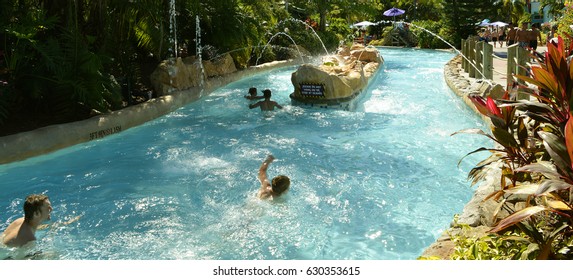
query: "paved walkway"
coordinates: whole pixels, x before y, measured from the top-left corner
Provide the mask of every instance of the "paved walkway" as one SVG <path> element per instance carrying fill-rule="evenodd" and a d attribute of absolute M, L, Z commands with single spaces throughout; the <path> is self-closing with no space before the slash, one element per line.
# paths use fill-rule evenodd
<path fill-rule="evenodd" d="M 493 65 L 493 81 L 505 87 L 506 87 L 507 83 L 506 73 L 507 71 L 507 46 L 504 44 L 503 48 L 498 45 L 493 49 L 494 54 Z M 543 53 L 547 50 L 547 46 L 538 46 L 537 52 Z M 489 44 L 493 46 L 492 42 Z"/>

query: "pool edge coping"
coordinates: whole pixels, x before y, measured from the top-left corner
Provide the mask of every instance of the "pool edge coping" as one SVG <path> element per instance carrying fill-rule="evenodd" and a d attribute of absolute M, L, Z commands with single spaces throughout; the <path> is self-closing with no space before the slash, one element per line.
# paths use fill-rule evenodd
<path fill-rule="evenodd" d="M 254 66 L 225 75 L 212 77 L 206 80 L 204 88 L 194 87 L 155 98 L 142 103 L 92 117 L 84 120 L 47 126 L 33 130 L 0 137 L 0 165 L 21 161 L 38 156 L 47 154 L 79 144 L 103 138 L 135 127 L 170 113 L 211 93 L 217 89 L 230 83 L 264 72 L 279 68 L 293 66 L 301 63 L 296 60 L 281 60 Z"/>

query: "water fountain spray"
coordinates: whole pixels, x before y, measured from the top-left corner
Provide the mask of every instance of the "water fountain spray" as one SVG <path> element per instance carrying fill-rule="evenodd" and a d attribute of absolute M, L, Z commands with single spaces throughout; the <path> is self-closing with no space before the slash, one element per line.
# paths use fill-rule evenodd
<path fill-rule="evenodd" d="M 266 48 L 276 36 L 280 35 L 284 35 L 290 39 L 297 49 L 297 50 L 302 61 L 304 64 L 304 58 L 298 47 L 298 46 L 294 40 L 291 36 L 284 32 L 277 32 L 272 36 L 264 47 L 262 51 L 257 59 L 255 63 L 255 65 L 258 65 L 258 62 L 259 60 L 262 56 L 263 55 Z"/>
<path fill-rule="evenodd" d="M 201 70 L 200 73 L 200 86 L 201 90 L 200 95 L 201 97 L 204 89 L 204 77 L 205 77 L 204 73 L 204 69 L 202 61 L 202 56 L 201 37 L 201 33 L 199 16 L 197 14 L 196 19 L 196 37 L 195 41 L 196 45 L 196 51 L 197 61 L 199 62 L 199 66 Z"/>
<path fill-rule="evenodd" d="M 176 58 L 178 57 L 177 36 L 176 12 L 175 1 L 175 0 L 170 0 L 169 16 L 170 20 L 170 30 L 171 40 L 174 45 L 174 57 Z"/>
<path fill-rule="evenodd" d="M 328 51 L 320 37 L 316 32 L 312 26 L 311 26 L 307 23 L 306 22 L 299 19 L 291 18 L 280 21 L 278 24 L 277 22 L 277 26 L 282 23 L 288 21 L 301 23 L 305 25 L 306 27 L 312 31 L 315 37 L 317 37 L 321 44 L 327 56 L 331 56 L 330 55 Z"/>

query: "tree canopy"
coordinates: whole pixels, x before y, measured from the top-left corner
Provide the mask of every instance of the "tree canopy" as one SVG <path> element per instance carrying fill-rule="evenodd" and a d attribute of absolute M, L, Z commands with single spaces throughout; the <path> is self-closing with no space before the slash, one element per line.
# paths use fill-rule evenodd
<path fill-rule="evenodd" d="M 262 62 L 285 58 L 292 42 L 284 38 L 268 41 L 272 36 L 286 30 L 296 43 L 316 55 L 323 52 L 322 42 L 329 51 L 352 39 L 352 24 L 364 20 L 375 22 L 391 19 L 382 15 L 385 10 L 395 7 L 407 11 L 396 20 L 409 21 L 425 27 L 455 45 L 459 44 L 459 39 L 475 32 L 475 23 L 484 18 L 499 16 L 499 11 L 511 8 L 507 15 L 513 15 L 521 1 L 429 0 L 272 0 L 268 1 L 248 0 L 145 0 L 123 1 L 101 0 L 50 1 L 40 0 L 5 0 L 0 3 L 0 71 L 0 127 L 22 120 L 23 115 L 30 123 L 50 118 L 52 122 L 67 121 L 117 109 L 130 105 L 130 92 L 149 90 L 149 73 L 160 61 L 176 56 L 197 55 L 198 49 L 206 60 L 226 53 L 230 53 L 239 69 L 250 66 L 260 57 Z M 383 25 L 370 28 L 371 33 L 383 36 Z M 423 43 L 422 47 L 443 47 L 442 45 Z M 268 42 L 272 46 L 261 53 Z M 308 32 L 311 25 L 315 32 Z M 0 129 L 5 134 L 7 129 Z"/>

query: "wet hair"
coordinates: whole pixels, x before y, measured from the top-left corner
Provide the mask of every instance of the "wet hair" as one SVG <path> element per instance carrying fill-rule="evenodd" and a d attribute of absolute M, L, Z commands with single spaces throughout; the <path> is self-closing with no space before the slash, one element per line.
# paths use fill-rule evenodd
<path fill-rule="evenodd" d="M 273 193 L 279 195 L 289 189 L 290 185 L 290 178 L 284 175 L 278 175 L 272 179 L 272 185 L 271 183 Z"/>
<path fill-rule="evenodd" d="M 41 211 L 41 206 L 43 206 L 45 202 L 49 199 L 47 195 L 39 194 L 32 194 L 28 196 L 27 196 L 23 207 L 24 211 L 24 218 L 25 222 L 30 222 L 33 218 L 33 216 L 36 212 Z"/>
<path fill-rule="evenodd" d="M 265 98 L 270 98 L 271 96 L 271 91 L 269 89 L 265 89 L 264 91 L 263 89 L 263 94 Z"/>
<path fill-rule="evenodd" d="M 250 95 L 256 95 L 257 93 L 257 88 L 253 87 L 249 88 L 249 91 L 248 91 Z"/>

